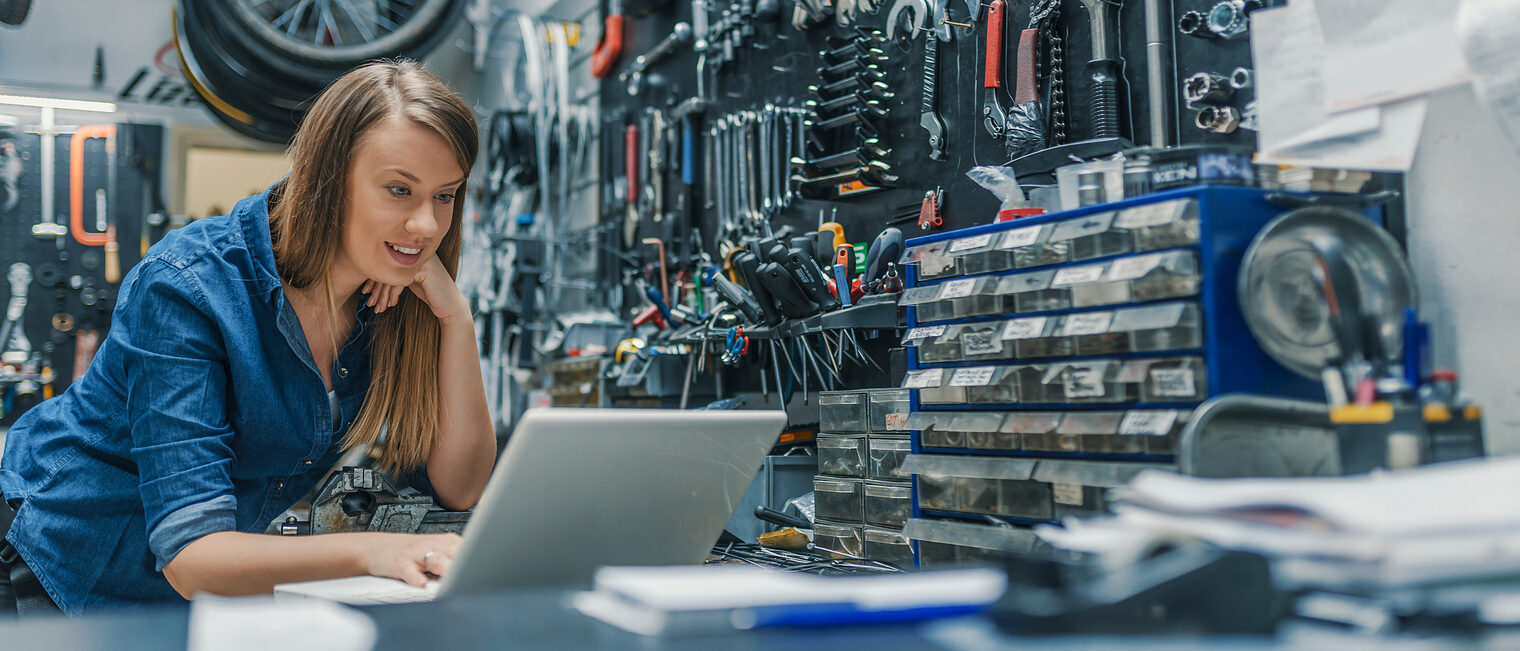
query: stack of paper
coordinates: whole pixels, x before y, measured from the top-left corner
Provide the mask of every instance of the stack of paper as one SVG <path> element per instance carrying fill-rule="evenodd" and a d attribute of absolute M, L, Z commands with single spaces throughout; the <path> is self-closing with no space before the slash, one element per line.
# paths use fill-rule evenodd
<path fill-rule="evenodd" d="M 1040 535 L 1055 546 L 1137 559 L 1145 554 L 1146 544 L 1179 539 L 1200 539 L 1223 547 L 1258 552 L 1273 558 L 1276 575 L 1289 586 L 1341 589 L 1383 588 L 1499 577 L 1520 577 L 1520 489 L 1520 459 L 1481 459 L 1396 472 L 1339 478 L 1201 479 L 1148 470 L 1114 495 L 1119 501 L 1113 517 L 1040 529 Z"/>
<path fill-rule="evenodd" d="M 647 635 L 716 631 L 776 626 L 832 625 L 873 622 L 901 622 L 982 612 L 1002 595 L 1007 579 L 1000 570 L 983 568 L 964 570 L 851 577 L 824 577 L 751 566 L 681 566 L 677 567 L 608 567 L 597 570 L 592 591 L 576 595 L 573 605 L 583 613 L 632 632 Z"/>

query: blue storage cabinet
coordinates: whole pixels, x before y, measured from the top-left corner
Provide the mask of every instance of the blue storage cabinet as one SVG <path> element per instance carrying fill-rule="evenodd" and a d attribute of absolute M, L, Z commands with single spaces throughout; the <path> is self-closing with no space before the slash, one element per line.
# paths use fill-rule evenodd
<path fill-rule="evenodd" d="M 1264 354 L 1244 323 L 1236 292 L 1240 263 L 1255 234 L 1287 209 L 1268 201 L 1266 192 L 1255 188 L 1195 186 L 1108 204 L 916 238 L 908 242 L 903 298 L 908 325 L 911 450 L 907 469 L 914 472 L 913 517 L 907 534 L 931 531 L 957 536 L 1009 539 L 1007 532 L 984 535 L 951 531 L 988 516 L 1022 526 L 1103 511 L 1104 488 L 1122 484 L 1145 467 L 1168 467 L 1175 459 L 1175 438 L 1193 407 L 1214 396 L 1242 392 L 1313 399 L 1323 396 L 1320 386 L 1287 370 Z M 1039 542 L 1020 538 L 1006 549 L 1038 549 Z M 919 549 L 925 564 L 941 552 Z"/>

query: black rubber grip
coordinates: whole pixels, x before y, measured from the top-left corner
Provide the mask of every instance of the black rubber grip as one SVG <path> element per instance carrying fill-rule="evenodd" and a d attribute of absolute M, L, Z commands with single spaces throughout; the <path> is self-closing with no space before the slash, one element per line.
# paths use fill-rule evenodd
<path fill-rule="evenodd" d="M 804 318 L 812 315 L 816 310 L 816 306 L 809 300 L 798 286 L 793 274 L 779 264 L 771 262 L 760 265 L 759 270 L 762 283 L 777 300 L 781 311 L 787 318 Z"/>
<path fill-rule="evenodd" d="M 814 258 L 801 250 L 793 248 L 789 256 L 786 268 L 796 279 L 798 285 L 810 300 L 822 310 L 831 310 L 837 308 L 839 304 L 838 300 L 828 288 L 828 280 Z"/>
<path fill-rule="evenodd" d="M 763 282 L 759 271 L 760 263 L 758 258 L 752 253 L 747 251 L 736 254 L 733 259 L 740 272 L 745 284 L 761 308 L 763 319 L 762 324 L 769 326 L 775 326 L 783 320 L 783 316 L 777 307 L 776 300 L 771 294 Z"/>
<path fill-rule="evenodd" d="M 713 275 L 712 280 L 715 290 L 726 300 L 743 313 L 750 323 L 760 323 L 763 317 L 759 303 L 751 293 L 740 287 L 725 277 L 720 272 Z"/>

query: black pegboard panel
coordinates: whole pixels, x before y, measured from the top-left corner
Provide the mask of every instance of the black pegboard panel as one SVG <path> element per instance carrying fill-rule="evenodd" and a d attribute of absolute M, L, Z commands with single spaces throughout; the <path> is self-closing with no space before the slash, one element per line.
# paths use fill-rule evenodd
<path fill-rule="evenodd" d="M 998 207 L 997 199 L 964 176 L 976 165 L 999 165 L 1009 161 L 1002 141 L 991 138 L 982 127 L 982 75 L 985 62 L 986 10 L 973 29 L 951 27 L 952 40 L 939 43 L 937 107 L 947 129 L 947 161 L 931 161 L 927 134 L 919 125 L 925 38 L 901 39 L 880 45 L 890 59 L 881 66 L 894 97 L 880 126 L 898 182 L 894 188 L 832 201 L 800 199 L 771 223 L 776 228 L 789 224 L 801 230 L 814 230 L 820 217 L 843 224 L 851 241 L 869 241 L 904 207 L 916 208 L 927 189 L 941 188 L 945 197 L 945 230 L 991 222 Z M 876 14 L 860 14 L 850 29 L 829 21 L 801 32 L 787 24 L 792 4 L 783 2 L 781 16 L 774 22 L 759 23 L 736 59 L 720 71 L 704 115 L 715 116 L 772 105 L 800 106 L 810 98 L 806 87 L 817 82 L 827 37 L 850 35 L 853 28 L 884 30 L 892 0 L 886 0 Z M 652 66 L 638 95 L 630 95 L 615 75 L 602 82 L 604 175 L 609 190 L 603 196 L 603 221 L 622 223 L 621 204 L 612 200 L 611 189 L 624 172 L 623 127 L 649 106 L 671 110 L 696 93 L 696 54 L 689 44 Z M 1236 66 L 1250 67 L 1249 39 L 1221 40 L 1184 36 L 1177 31 L 1177 16 L 1190 9 L 1206 13 L 1216 3 L 1211 0 L 1161 0 L 1162 24 L 1172 43 L 1170 88 L 1174 143 L 1255 145 L 1255 133 L 1244 129 L 1225 135 L 1206 132 L 1193 127 L 1193 111 L 1184 103 L 1179 85 L 1189 75 L 1204 70 L 1227 76 Z M 1126 88 L 1121 134 L 1138 145 L 1149 142 L 1144 2 L 1129 0 L 1120 4 L 1118 29 Z M 1058 24 L 1065 38 L 1066 79 L 1070 121 L 1067 140 L 1081 140 L 1090 135 L 1087 106 L 1090 89 L 1085 64 L 1092 57 L 1088 13 L 1080 0 L 1064 0 Z M 672 1 L 646 17 L 630 17 L 625 32 L 625 50 L 615 69 L 619 71 L 666 36 L 677 21 L 691 21 L 691 5 Z M 685 206 L 676 224 L 642 224 L 639 237 L 681 238 L 689 225 L 697 225 L 709 240 L 703 244 L 716 256 L 711 236 L 718 231 L 714 213 L 691 210 L 702 205 L 700 180 L 690 190 L 669 182 L 666 203 Z M 1030 2 L 1010 2 L 1007 8 L 1004 43 L 1004 109 L 1009 105 L 1019 30 L 1029 23 Z M 948 3 L 949 21 L 965 22 L 970 10 L 964 1 Z M 910 237 L 922 233 L 913 222 L 895 224 Z M 1230 101 L 1239 111 L 1254 91 L 1248 90 Z M 651 262 L 653 250 L 638 253 Z M 702 168 L 700 149 L 697 155 L 699 180 Z"/>
<path fill-rule="evenodd" d="M 54 389 L 60 393 L 72 382 L 77 332 L 86 329 L 98 330 L 103 341 L 115 303 L 117 286 L 105 281 L 102 248 L 84 245 L 68 235 L 58 238 L 37 238 L 31 228 L 41 221 L 41 134 L 19 133 L 13 139 L 23 165 L 17 184 L 20 200 L 9 212 L 0 213 L 0 273 L 17 261 L 30 264 L 33 280 L 28 292 L 28 305 L 21 326 L 34 351 L 41 352 L 56 374 Z M 122 275 L 141 259 L 145 216 L 149 211 L 150 188 L 158 186 L 161 155 L 162 128 L 156 125 L 118 124 L 114 155 L 108 155 L 106 141 L 99 138 L 84 140 L 83 177 L 84 231 L 96 232 L 96 190 L 105 190 L 109 223 L 116 227 Z M 70 178 L 71 134 L 54 135 L 54 218 L 62 224 L 70 221 Z M 53 316 L 67 313 L 75 324 L 72 332 L 63 333 L 53 328 Z M 10 301 L 10 283 L 0 281 L 0 309 Z M 12 422 L 19 412 L 7 413 L 2 422 Z M 142 167 L 132 162 L 148 162 L 146 177 Z M 115 191 L 111 191 L 113 164 L 115 168 Z"/>

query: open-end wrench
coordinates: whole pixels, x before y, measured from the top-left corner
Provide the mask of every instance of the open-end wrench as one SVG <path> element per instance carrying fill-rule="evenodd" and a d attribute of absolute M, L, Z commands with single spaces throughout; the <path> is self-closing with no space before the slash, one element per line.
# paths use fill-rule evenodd
<path fill-rule="evenodd" d="M 869 93 L 862 91 L 840 96 L 826 101 L 810 100 L 804 103 L 804 107 L 815 112 L 821 117 L 842 112 L 860 106 L 879 107 L 882 103 Z"/>
<path fill-rule="evenodd" d="M 869 120 L 885 117 L 889 111 L 880 107 L 865 106 L 839 115 L 815 122 L 810 122 L 807 126 L 811 129 L 829 130 L 853 124 L 869 124 Z"/>
<path fill-rule="evenodd" d="M 938 38 L 931 33 L 926 39 L 920 126 L 928 132 L 931 159 L 942 161 L 947 159 L 947 131 L 944 121 L 938 114 L 936 108 Z"/>
<path fill-rule="evenodd" d="M 832 50 L 820 52 L 825 61 L 831 64 L 850 58 L 861 57 L 870 58 L 885 62 L 886 58 L 882 49 L 876 47 L 871 41 L 862 39 L 852 39 L 847 44 Z"/>
<path fill-rule="evenodd" d="M 983 109 L 984 125 L 988 133 L 994 138 L 1001 139 L 1006 131 L 1006 111 L 1001 105 L 998 98 L 1002 84 L 1001 67 L 1003 56 L 1003 44 L 1004 16 L 1006 5 L 1006 0 L 992 0 L 989 9 L 986 38 L 986 53 L 983 86 Z"/>
<path fill-rule="evenodd" d="M 867 139 L 861 146 L 835 154 L 824 156 L 810 160 L 806 160 L 799 158 L 792 159 L 792 164 L 807 171 L 818 172 L 828 172 L 844 166 L 860 166 L 875 160 L 879 160 L 887 157 L 888 152 L 878 146 L 879 139 Z"/>
<path fill-rule="evenodd" d="M 880 74 L 874 70 L 855 74 L 824 85 L 812 85 L 808 87 L 809 92 L 821 99 L 826 100 L 842 94 L 863 92 L 872 94 L 883 100 L 889 99 L 893 97 L 889 87 L 881 78 Z"/>
<path fill-rule="evenodd" d="M 1093 138 L 1107 138 L 1118 137 L 1121 120 L 1119 99 L 1123 94 L 1121 73 L 1123 62 L 1119 53 L 1117 34 L 1118 11 L 1121 0 L 1081 0 L 1089 15 L 1093 58 L 1087 63 L 1087 70 L 1092 84 L 1089 102 L 1089 113 Z"/>
<path fill-rule="evenodd" d="M 692 37 L 692 30 L 689 24 L 685 22 L 678 22 L 673 27 L 672 32 L 663 39 L 649 51 L 636 57 L 630 67 L 619 75 L 619 80 L 628 84 L 628 95 L 637 95 L 642 82 L 643 73 L 657 61 L 665 56 Z"/>
<path fill-rule="evenodd" d="M 910 12 L 910 31 L 904 37 L 910 39 L 916 37 L 920 31 L 924 28 L 924 24 L 933 11 L 926 0 L 895 0 L 887 19 L 886 39 L 891 40 L 897 37 L 897 27 L 901 16 L 904 11 Z"/>
<path fill-rule="evenodd" d="M 846 59 L 825 67 L 817 68 L 816 73 L 825 80 L 837 80 L 855 73 L 864 71 L 869 72 L 877 72 L 876 59 L 868 57 L 858 56 Z"/>

